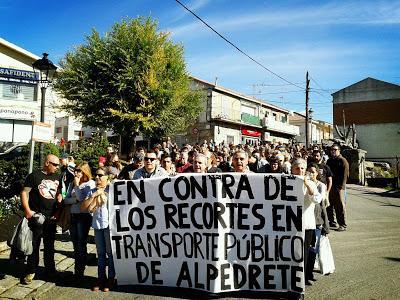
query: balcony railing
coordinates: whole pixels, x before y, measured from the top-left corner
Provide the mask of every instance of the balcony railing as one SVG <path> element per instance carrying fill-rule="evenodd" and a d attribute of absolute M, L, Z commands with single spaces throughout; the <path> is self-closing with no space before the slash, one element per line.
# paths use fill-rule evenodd
<path fill-rule="evenodd" d="M 257 126 L 261 126 L 261 119 L 259 117 L 251 115 L 251 114 L 246 113 L 242 113 L 241 116 L 241 118 L 242 122 L 253 125 Z"/>
<path fill-rule="evenodd" d="M 262 124 L 264 128 L 265 126 L 267 130 L 270 130 L 289 134 L 294 135 L 300 135 L 300 129 L 298 126 L 290 125 L 290 124 L 277 121 L 275 119 L 264 117 Z"/>

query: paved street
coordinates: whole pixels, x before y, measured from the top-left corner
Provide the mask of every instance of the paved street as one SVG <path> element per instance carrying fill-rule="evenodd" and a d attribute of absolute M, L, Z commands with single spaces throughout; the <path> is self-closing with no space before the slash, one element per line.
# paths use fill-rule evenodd
<path fill-rule="evenodd" d="M 330 238 L 335 258 L 336 272 L 328 276 L 317 275 L 317 282 L 306 290 L 306 299 L 400 299 L 400 198 L 386 197 L 375 193 L 383 190 L 351 185 L 348 190 L 348 232 L 332 232 Z M 21 299 L 100 299 L 112 296 L 113 299 L 165 299 L 174 297 L 199 299 L 199 295 L 185 291 L 178 292 L 169 290 L 165 291 L 155 288 L 148 288 L 140 291 L 125 287 L 119 287 L 117 291 L 110 292 L 108 295 L 102 292 L 94 293 L 89 290 L 94 281 L 96 274 L 96 260 L 92 254 L 84 282 L 80 283 L 79 288 L 71 279 L 73 261 L 71 257 L 72 243 L 57 241 L 57 269 L 65 271 L 53 282 L 47 282 L 39 280 L 30 286 L 19 285 L 17 277 L 23 266 L 16 264 L 11 266 L 7 260 L 8 250 L 1 252 L 0 259 L 0 267 L 4 277 L 0 281 L 0 299 Z M 94 244 L 90 244 L 90 251 L 95 251 Z"/>

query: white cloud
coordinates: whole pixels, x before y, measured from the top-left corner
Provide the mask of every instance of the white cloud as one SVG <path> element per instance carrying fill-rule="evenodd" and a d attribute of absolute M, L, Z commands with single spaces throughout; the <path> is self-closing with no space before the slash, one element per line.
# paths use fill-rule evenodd
<path fill-rule="evenodd" d="M 184 5 L 194 12 L 196 12 L 200 10 L 204 7 L 205 7 L 209 4 L 211 0 L 193 0 L 186 4 L 183 2 Z M 178 5 L 179 11 L 176 15 L 176 16 L 171 19 L 170 21 L 173 23 L 178 21 L 189 15 L 192 17 L 190 13 L 185 9 L 182 7 L 181 7 L 179 3 L 176 3 L 177 7 Z"/>
<path fill-rule="evenodd" d="M 312 6 L 300 8 L 270 10 L 265 12 L 257 12 L 237 15 L 233 15 L 228 18 L 211 18 L 203 17 L 207 22 L 218 31 L 223 31 L 246 30 L 250 28 L 270 27 L 277 28 L 281 28 L 298 26 L 339 25 L 344 25 L 348 24 L 357 25 L 379 25 L 400 24 L 400 6 L 396 0 L 394 3 L 385 1 L 379 2 L 374 1 L 366 2 L 349 2 L 341 1 L 327 4 L 320 6 Z M 197 36 L 210 30 L 197 20 L 180 26 L 169 28 L 175 37 L 189 34 L 190 35 Z"/>

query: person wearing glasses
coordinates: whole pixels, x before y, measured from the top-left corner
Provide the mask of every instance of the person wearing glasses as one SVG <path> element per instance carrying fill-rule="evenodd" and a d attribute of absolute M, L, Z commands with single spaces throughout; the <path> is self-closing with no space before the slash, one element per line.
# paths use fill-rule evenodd
<path fill-rule="evenodd" d="M 144 161 L 144 167 L 140 168 L 134 173 L 133 177 L 134 181 L 136 179 L 148 178 L 159 177 L 165 177 L 169 176 L 165 169 L 160 166 L 157 157 L 156 153 L 152 150 L 151 150 L 145 154 Z"/>
<path fill-rule="evenodd" d="M 80 207 L 83 200 L 86 199 L 89 193 L 95 186 L 90 167 L 85 161 L 77 166 L 74 171 L 74 179 L 68 188 L 67 195 L 64 200 L 64 204 L 71 205 L 70 212 L 71 210 L 71 222 L 70 229 L 71 239 L 73 243 L 75 263 L 75 268 L 74 272 L 76 280 L 78 281 L 83 279 L 85 269 L 87 260 L 87 246 L 89 230 L 92 222 L 92 215 L 86 210 L 82 211 Z"/>
<path fill-rule="evenodd" d="M 109 170 L 104 167 L 100 167 L 96 170 L 95 177 L 96 187 L 90 191 L 88 196 L 81 207 L 88 210 L 93 214 L 93 218 L 91 226 L 94 228 L 96 249 L 98 258 L 98 282 L 92 287 L 92 291 L 97 291 L 101 290 L 107 292 L 112 289 L 116 284 L 114 264 L 110 239 L 109 220 L 109 215 L 107 198 L 108 196 Z M 107 268 L 107 259 L 108 261 L 108 272 L 106 272 Z"/>
<path fill-rule="evenodd" d="M 338 144 L 334 144 L 331 148 L 331 157 L 328 159 L 327 164 L 331 170 L 332 174 L 332 185 L 331 189 L 329 193 L 329 200 L 331 205 L 327 208 L 327 212 L 330 226 L 334 228 L 338 231 L 344 231 L 347 229 L 346 218 L 345 195 L 344 196 L 345 191 L 346 183 L 349 176 L 349 165 L 346 159 L 341 155 L 340 151 L 340 147 Z M 335 222 L 335 218 L 334 214 L 336 214 L 337 223 Z"/>
<path fill-rule="evenodd" d="M 36 273 L 39 261 L 39 251 L 42 237 L 44 244 L 44 259 L 45 273 L 49 276 L 53 276 L 56 272 L 54 257 L 54 246 L 56 231 L 56 223 L 52 217 L 56 210 L 57 202 L 56 198 L 59 182 L 59 174 L 57 174 L 60 166 L 59 158 L 49 153 L 46 157 L 42 170 L 38 170 L 31 173 L 26 177 L 23 189 L 20 195 L 22 206 L 33 234 L 32 239 L 33 252 L 28 257 L 24 276 L 22 280 L 23 285 L 32 283 Z M 44 222 L 40 222 L 36 216 L 40 216 L 42 220 L 44 215 Z"/>

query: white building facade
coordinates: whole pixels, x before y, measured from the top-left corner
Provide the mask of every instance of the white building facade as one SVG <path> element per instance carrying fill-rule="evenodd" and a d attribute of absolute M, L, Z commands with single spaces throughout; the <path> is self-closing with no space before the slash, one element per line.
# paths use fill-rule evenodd
<path fill-rule="evenodd" d="M 199 116 L 197 121 L 194 125 L 189 127 L 187 131 L 175 137 L 176 142 L 180 145 L 186 143 L 201 143 L 205 140 L 209 141 L 212 140 L 217 144 L 262 144 L 266 142 L 279 142 L 288 143 L 299 134 L 299 127 L 290 125 L 288 119 L 289 111 L 260 100 L 253 98 L 194 77 L 192 77 L 191 89 L 203 91 L 204 95 L 202 103 L 203 107 L 202 112 Z"/>
<path fill-rule="evenodd" d="M 32 123 L 35 121 L 40 121 L 41 105 L 41 90 L 38 84 L 38 74 L 33 72 L 32 63 L 41 58 L 1 38 L 0 39 L 0 144 L 4 145 L 8 144 L 27 143 L 30 141 L 32 132 Z M 46 103 L 44 121 L 50 124 L 54 130 L 55 112 L 52 108 L 52 104 L 56 101 L 56 96 L 49 86 L 46 95 Z"/>

